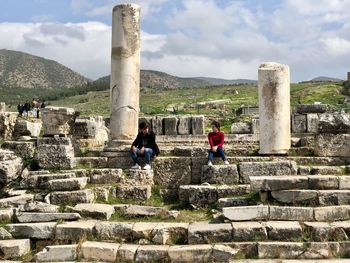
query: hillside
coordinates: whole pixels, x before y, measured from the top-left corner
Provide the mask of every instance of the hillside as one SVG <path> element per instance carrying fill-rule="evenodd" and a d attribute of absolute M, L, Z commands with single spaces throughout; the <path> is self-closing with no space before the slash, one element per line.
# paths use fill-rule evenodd
<path fill-rule="evenodd" d="M 4 49 L 0 49 L 0 87 L 18 87 L 32 89 L 54 89 L 67 88 L 86 84 L 89 80 L 77 73 L 55 61 L 21 52 L 8 50 Z"/>
<path fill-rule="evenodd" d="M 256 80 L 242 79 L 232 79 L 232 80 L 216 78 L 202 77 L 197 77 L 197 79 L 200 79 L 208 82 L 212 84 L 213 85 L 232 85 L 249 84 L 257 84 L 257 82 Z"/>

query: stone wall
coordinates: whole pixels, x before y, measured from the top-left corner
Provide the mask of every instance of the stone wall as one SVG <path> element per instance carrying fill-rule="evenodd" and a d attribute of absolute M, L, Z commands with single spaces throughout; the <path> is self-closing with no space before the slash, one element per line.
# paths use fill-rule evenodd
<path fill-rule="evenodd" d="M 18 114 L 19 113 L 9 112 L 2 112 L 4 113 L 0 113 L 0 139 L 7 140 L 11 139 L 14 128 L 17 120 Z"/>

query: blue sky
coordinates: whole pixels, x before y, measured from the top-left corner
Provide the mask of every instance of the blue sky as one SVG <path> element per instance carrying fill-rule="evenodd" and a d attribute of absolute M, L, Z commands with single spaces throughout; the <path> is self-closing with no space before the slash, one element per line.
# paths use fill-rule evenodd
<path fill-rule="evenodd" d="M 142 51 L 141 58 L 142 68 L 157 70 L 184 77 L 195 76 L 217 77 L 230 79 L 241 78 L 256 79 L 258 65 L 266 61 L 273 61 L 290 65 L 292 81 L 307 80 L 320 75 L 344 78 L 350 69 L 350 17 L 347 12 L 350 8 L 350 1 L 346 0 L 172 0 L 137 0 L 133 1 L 105 0 L 0 0 L 0 48 L 21 51 L 55 60 L 92 79 L 109 74 L 110 62 L 110 48 L 111 14 L 114 5 L 131 2 L 141 4 L 141 47 Z"/>

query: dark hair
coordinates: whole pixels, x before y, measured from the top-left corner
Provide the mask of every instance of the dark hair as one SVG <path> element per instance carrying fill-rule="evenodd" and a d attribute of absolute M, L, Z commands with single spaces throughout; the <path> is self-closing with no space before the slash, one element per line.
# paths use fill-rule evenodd
<path fill-rule="evenodd" d="M 139 129 L 142 130 L 146 128 L 148 128 L 148 124 L 145 122 L 141 122 L 139 125 Z"/>
<path fill-rule="evenodd" d="M 220 129 L 220 123 L 216 121 L 213 121 L 212 124 L 212 126 L 215 126 L 219 131 Z"/>

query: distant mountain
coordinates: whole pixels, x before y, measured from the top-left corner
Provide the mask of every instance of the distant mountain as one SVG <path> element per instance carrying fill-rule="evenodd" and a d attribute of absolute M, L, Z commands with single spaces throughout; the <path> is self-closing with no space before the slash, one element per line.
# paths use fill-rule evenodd
<path fill-rule="evenodd" d="M 336 78 L 321 76 L 314 78 L 311 80 L 309 81 L 314 82 L 343 82 L 344 80 Z"/>
<path fill-rule="evenodd" d="M 195 78 L 184 78 L 173 76 L 169 74 L 163 72 L 151 70 L 141 70 L 140 77 L 140 86 L 146 88 L 161 89 L 161 90 L 165 89 L 168 90 L 181 88 L 188 87 L 202 87 L 214 85 L 207 81 Z M 110 79 L 110 76 L 106 76 L 94 81 L 99 82 L 109 83 Z"/>
<path fill-rule="evenodd" d="M 242 79 L 234 79 L 232 80 L 215 78 L 201 77 L 197 77 L 197 79 L 203 80 L 208 82 L 212 84 L 213 85 L 231 85 L 248 84 L 257 84 L 257 82 L 256 80 Z"/>
<path fill-rule="evenodd" d="M 8 50 L 4 49 L 0 49 L 0 87 L 18 87 L 32 89 L 32 88 L 39 89 L 55 89 L 68 88 L 88 83 L 90 80 L 55 61 L 21 52 Z"/>

